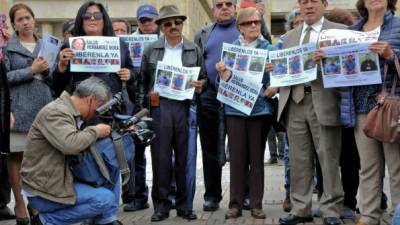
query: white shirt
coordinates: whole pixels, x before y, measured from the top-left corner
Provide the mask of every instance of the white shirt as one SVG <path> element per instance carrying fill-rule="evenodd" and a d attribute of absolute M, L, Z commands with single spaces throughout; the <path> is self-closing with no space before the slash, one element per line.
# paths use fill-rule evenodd
<path fill-rule="evenodd" d="M 309 43 L 317 43 L 318 41 L 319 35 L 321 31 L 323 25 L 324 19 L 324 17 L 323 16 L 320 20 L 315 23 L 311 25 L 310 38 Z M 299 44 L 301 45 L 306 34 L 306 30 L 309 25 L 304 22 L 303 24 L 302 33 L 301 35 Z"/>
<path fill-rule="evenodd" d="M 174 46 L 170 46 L 168 43 L 166 39 L 165 40 L 165 51 L 162 62 L 166 64 L 175 66 L 180 67 L 182 67 L 182 60 L 183 42 L 183 37 L 181 41 L 178 45 Z"/>

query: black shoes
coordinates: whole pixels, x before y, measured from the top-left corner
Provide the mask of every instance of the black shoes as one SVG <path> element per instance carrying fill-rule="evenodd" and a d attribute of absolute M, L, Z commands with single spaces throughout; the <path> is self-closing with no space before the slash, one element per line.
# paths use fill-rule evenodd
<path fill-rule="evenodd" d="M 203 205 L 203 211 L 207 211 L 211 212 L 215 211 L 219 209 L 219 204 L 218 202 L 210 201 L 205 201 L 205 203 Z"/>
<path fill-rule="evenodd" d="M 132 212 L 142 210 L 149 208 L 149 204 L 148 203 L 142 204 L 138 203 L 134 201 L 133 201 L 129 203 L 124 206 L 123 211 L 128 212 Z"/>
<path fill-rule="evenodd" d="M 198 219 L 197 218 L 197 215 L 195 214 L 193 210 L 177 210 L 177 216 L 187 220 L 189 221 Z"/>
<path fill-rule="evenodd" d="M 153 222 L 157 222 L 167 219 L 169 217 L 169 213 L 167 213 L 155 212 L 151 217 L 151 221 Z"/>
<path fill-rule="evenodd" d="M 280 218 L 279 221 L 280 224 L 285 225 L 295 225 L 299 223 L 302 223 L 313 222 L 313 217 L 301 217 L 290 214 L 290 215 L 284 218 Z"/>
<path fill-rule="evenodd" d="M 340 219 L 336 217 L 327 217 L 323 219 L 323 221 L 324 225 L 340 225 L 341 223 Z"/>

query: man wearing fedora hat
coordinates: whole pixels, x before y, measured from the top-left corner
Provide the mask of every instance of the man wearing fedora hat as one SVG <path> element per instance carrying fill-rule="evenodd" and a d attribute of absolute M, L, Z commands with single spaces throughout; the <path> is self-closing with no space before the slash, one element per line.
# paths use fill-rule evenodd
<path fill-rule="evenodd" d="M 150 46 L 146 47 L 142 58 L 141 71 L 138 79 L 140 91 L 139 100 L 141 107 L 150 108 L 152 119 L 153 117 L 156 136 L 151 145 L 151 150 L 153 173 L 153 180 L 152 197 L 154 208 L 154 213 L 151 218 L 152 222 L 164 220 L 169 217 L 169 212 L 171 208 L 171 202 L 168 198 L 170 191 L 171 178 L 173 171 L 175 176 L 177 189 L 176 196 L 176 207 L 178 216 L 189 220 L 196 219 L 196 215 L 193 212 L 187 205 L 186 172 L 186 166 L 188 150 L 188 117 L 191 100 L 180 101 L 158 96 L 158 93 L 152 91 L 154 87 L 155 74 L 158 60 L 170 65 L 190 67 L 202 67 L 202 56 L 199 48 L 192 42 L 183 37 L 182 32 L 183 28 L 183 24 L 187 17 L 179 13 L 177 7 L 173 5 L 167 5 L 160 9 L 159 16 L 156 22 L 164 35 Z M 196 94 L 200 93 L 206 78 L 201 71 L 199 77 L 199 81 L 193 81 L 192 84 L 195 88 Z M 173 151 L 175 159 L 173 167 L 171 159 Z"/>

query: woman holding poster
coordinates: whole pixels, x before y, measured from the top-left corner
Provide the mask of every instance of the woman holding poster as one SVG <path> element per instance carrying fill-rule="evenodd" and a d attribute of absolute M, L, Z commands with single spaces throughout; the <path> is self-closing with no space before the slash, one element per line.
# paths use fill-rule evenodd
<path fill-rule="evenodd" d="M 357 147 L 359 152 L 361 169 L 360 172 L 360 199 L 359 204 L 361 212 L 361 217 L 356 225 L 375 225 L 379 224 L 383 212 L 380 207 L 383 184 L 383 176 L 385 165 L 387 165 L 390 179 L 391 201 L 394 206 L 400 203 L 400 166 L 399 162 L 400 158 L 400 143 L 386 143 L 367 137 L 363 131 L 367 114 L 376 106 L 375 96 L 381 92 L 382 84 L 370 85 L 358 86 L 343 89 L 343 93 L 351 97 L 346 101 L 353 104 L 348 109 L 354 109 L 354 111 L 347 110 L 342 106 L 342 121 L 355 128 L 355 136 Z M 369 48 L 372 52 L 379 54 L 379 66 L 381 69 L 382 79 L 389 93 L 392 88 L 392 80 L 397 74 L 394 62 L 396 56 L 400 59 L 400 18 L 394 16 L 397 0 L 358 0 L 356 5 L 362 19 L 354 25 L 349 28 L 353 30 L 367 32 L 380 28 L 380 35 L 378 41 L 370 45 Z M 388 64 L 388 70 L 386 80 L 383 79 L 384 67 L 384 63 Z M 397 82 L 395 94 L 400 97 L 400 82 Z M 323 56 L 323 51 L 319 50 L 313 59 Z"/>
<path fill-rule="evenodd" d="M 34 14 L 31 8 L 24 4 L 16 4 L 11 7 L 9 12 L 11 24 L 15 32 L 4 49 L 4 62 L 7 74 L 7 79 L 9 84 L 11 97 L 13 100 L 11 103 L 11 110 L 15 118 L 15 123 L 10 135 L 10 153 L 8 157 L 8 170 L 10 183 L 15 197 L 15 206 L 16 224 L 20 225 L 29 224 L 29 221 L 23 197 L 21 193 L 21 180 L 20 171 L 23 158 L 23 153 L 26 148 L 27 134 L 37 113 L 48 103 L 53 100 L 52 94 L 48 84 L 51 80 L 49 74 L 49 65 L 47 61 L 38 55 L 40 49 L 43 41 L 34 33 L 35 27 L 35 19 Z"/>
<path fill-rule="evenodd" d="M 54 88 L 57 96 L 61 94 L 63 90 L 73 91 L 78 83 L 92 76 L 98 77 L 104 80 L 109 86 L 113 94 L 122 91 L 123 82 L 126 82 L 127 87 L 133 86 L 133 65 L 130 57 L 129 56 L 129 50 L 124 42 L 120 41 L 120 59 L 111 59 L 111 64 L 121 63 L 121 68 L 115 73 L 85 72 L 70 72 L 70 62 L 75 59 L 74 49 L 85 50 L 89 47 L 87 42 L 86 44 L 82 38 L 76 38 L 72 43 L 73 45 L 71 49 L 66 41 L 59 55 L 58 66 L 53 74 L 54 84 Z M 89 1 L 82 5 L 77 13 L 74 33 L 76 37 L 83 36 L 99 36 L 110 37 L 115 36 L 113 30 L 111 21 L 103 5 L 92 1 Z M 133 95 L 128 99 L 124 99 L 124 103 L 129 103 L 129 99 L 133 99 Z M 123 109 L 123 113 L 130 113 L 131 110 Z M 95 59 L 93 64 L 97 65 L 98 61 Z M 102 61 L 107 62 L 107 59 L 102 59 Z M 125 109 L 128 104 L 124 104 Z M 93 65 L 92 61 L 89 65 Z"/>
<path fill-rule="evenodd" d="M 230 184 L 230 195 L 229 210 L 226 215 L 226 219 L 236 218 L 242 215 L 243 202 L 245 193 L 245 187 L 248 180 L 246 175 L 250 175 L 250 199 L 251 215 L 255 218 L 261 219 L 265 218 L 265 214 L 262 209 L 262 204 L 264 188 L 264 153 L 266 138 L 272 122 L 272 104 L 265 98 L 270 98 L 274 96 L 277 90 L 268 86 L 269 82 L 269 74 L 264 72 L 263 83 L 263 87 L 260 92 L 250 115 L 248 116 L 228 105 L 224 105 L 224 110 L 226 117 L 227 132 L 229 140 L 230 160 L 231 165 L 230 168 L 231 179 Z M 233 43 L 241 46 L 272 50 L 275 48 L 260 35 L 260 17 L 257 11 L 253 8 L 240 9 L 237 19 L 237 25 L 241 33 L 238 40 Z M 228 70 L 224 62 L 220 62 L 215 65 L 221 80 L 224 76 Z M 231 97 L 238 101 L 246 101 L 242 96 L 236 95 Z"/>

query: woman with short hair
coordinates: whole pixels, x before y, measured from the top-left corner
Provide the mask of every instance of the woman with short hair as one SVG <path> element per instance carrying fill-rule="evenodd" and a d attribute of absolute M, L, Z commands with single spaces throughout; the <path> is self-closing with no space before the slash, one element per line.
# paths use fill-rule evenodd
<path fill-rule="evenodd" d="M 224 105 L 224 110 L 226 122 L 230 155 L 230 195 L 229 210 L 226 215 L 226 219 L 236 218 L 242 215 L 243 202 L 245 193 L 245 188 L 247 181 L 247 175 L 249 176 L 250 198 L 251 215 L 255 218 L 260 219 L 265 218 L 265 214 L 262 210 L 262 204 L 264 189 L 264 151 L 268 132 L 272 123 L 272 107 L 271 103 L 267 98 L 273 97 L 278 90 L 269 86 L 269 74 L 265 72 L 262 80 L 263 86 L 249 116 L 239 111 L 228 105 Z M 239 11 L 236 24 L 241 34 L 233 44 L 245 47 L 273 50 L 276 49 L 270 43 L 261 36 L 260 29 L 260 17 L 255 8 L 246 8 Z M 222 61 L 216 64 L 216 68 L 221 79 L 225 79 L 228 69 Z"/>

